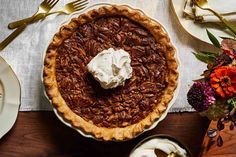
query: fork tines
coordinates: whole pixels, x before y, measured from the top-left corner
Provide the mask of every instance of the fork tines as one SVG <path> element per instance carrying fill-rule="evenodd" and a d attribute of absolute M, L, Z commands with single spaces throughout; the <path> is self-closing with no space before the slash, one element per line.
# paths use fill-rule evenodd
<path fill-rule="evenodd" d="M 47 0 L 48 4 L 52 7 L 54 7 L 57 3 L 59 0 Z"/>
<path fill-rule="evenodd" d="M 87 4 L 88 4 L 88 0 L 77 0 L 73 2 L 72 2 L 74 6 L 82 7 L 83 6 Z"/>

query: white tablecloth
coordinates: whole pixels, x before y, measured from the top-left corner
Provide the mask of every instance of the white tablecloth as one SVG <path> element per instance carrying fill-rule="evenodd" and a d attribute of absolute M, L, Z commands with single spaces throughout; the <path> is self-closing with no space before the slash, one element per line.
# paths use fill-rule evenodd
<path fill-rule="evenodd" d="M 56 16 L 52 15 L 41 22 L 28 26 L 26 30 L 7 47 L 0 54 L 12 67 L 16 73 L 20 81 L 22 90 L 22 98 L 20 110 L 22 111 L 41 110 L 51 110 L 51 106 L 46 100 L 43 94 L 43 90 L 41 80 L 41 73 L 43 58 L 43 52 L 56 31 L 59 25 L 69 17 L 65 15 Z M 174 44 L 178 51 L 180 60 L 181 61 L 180 72 L 181 83 L 179 95 L 175 103 L 171 109 L 170 112 L 187 111 L 192 111 L 191 107 L 188 104 L 186 98 L 186 94 L 192 82 L 192 80 L 198 78 L 205 67 L 205 65 L 197 60 L 193 55 L 192 52 L 200 49 L 206 49 L 209 45 L 191 37 L 179 24 L 174 14 L 171 9 L 169 0 L 102 0 L 104 1 L 96 0 L 90 0 L 90 4 L 101 2 L 128 4 L 133 7 L 142 9 L 146 14 L 160 22 L 165 27 L 168 32 L 173 44 Z M 29 16 L 35 12 L 37 7 L 41 2 L 43 0 L 0 0 L 0 40 L 3 40 L 7 35 L 11 33 L 11 30 L 8 30 L 7 25 L 9 22 Z M 66 3 L 70 0 L 60 0 L 55 9 L 59 8 Z"/>

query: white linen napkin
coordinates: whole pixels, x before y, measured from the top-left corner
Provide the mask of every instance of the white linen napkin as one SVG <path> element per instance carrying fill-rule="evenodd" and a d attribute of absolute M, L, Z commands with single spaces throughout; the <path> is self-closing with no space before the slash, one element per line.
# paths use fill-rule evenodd
<path fill-rule="evenodd" d="M 232 22 L 236 22 L 236 0 L 208 0 L 208 3 L 211 8 L 215 11 L 222 15 L 228 20 Z M 212 13 L 210 11 L 204 10 L 194 5 L 192 6 L 191 4 L 193 0 L 187 0 L 186 4 L 185 11 L 186 12 L 193 15 L 195 14 L 195 16 L 200 18 L 201 20 L 202 18 L 202 22 L 220 22 L 220 20 Z"/>
<path fill-rule="evenodd" d="M 208 0 L 209 6 L 215 11 L 219 13 L 224 16 L 227 20 L 232 21 L 236 21 L 236 0 Z M 198 7 L 196 7 L 196 16 L 202 16 L 204 19 L 204 21 L 211 22 L 219 22 L 220 20 L 210 12 L 206 10 L 203 10 Z"/>

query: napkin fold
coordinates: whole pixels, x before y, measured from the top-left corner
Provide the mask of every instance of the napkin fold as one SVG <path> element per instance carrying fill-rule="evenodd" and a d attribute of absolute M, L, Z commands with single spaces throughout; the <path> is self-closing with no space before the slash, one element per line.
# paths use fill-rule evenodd
<path fill-rule="evenodd" d="M 236 22 L 236 0 L 208 0 L 209 5 L 212 9 L 220 14 L 225 17 L 228 21 L 235 22 Z M 212 13 L 210 11 L 204 10 L 198 7 L 193 4 L 193 0 L 187 0 L 185 6 L 184 12 L 185 12 L 193 17 L 195 17 L 195 19 L 201 22 L 220 22 L 220 20 Z"/>

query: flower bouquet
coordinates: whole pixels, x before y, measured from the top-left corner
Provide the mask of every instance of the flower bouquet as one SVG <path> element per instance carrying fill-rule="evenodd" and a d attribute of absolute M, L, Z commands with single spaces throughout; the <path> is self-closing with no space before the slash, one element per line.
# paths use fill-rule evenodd
<path fill-rule="evenodd" d="M 215 36 L 207 30 L 207 34 L 209 38 L 213 44 L 218 50 L 214 52 L 209 52 L 201 51 L 197 53 L 194 53 L 197 59 L 207 64 L 207 69 L 203 72 L 202 77 L 194 82 L 187 94 L 187 99 L 190 105 L 203 116 L 209 117 L 208 119 L 217 121 L 217 129 L 211 129 L 208 133 L 209 137 L 213 137 L 217 135 L 217 133 L 224 129 L 226 123 L 230 123 L 230 130 L 233 130 L 236 123 L 236 40 L 232 38 L 226 38 L 222 37 L 221 43 L 217 40 Z M 223 140 L 219 133 L 216 141 L 218 146 L 223 146 Z"/>

